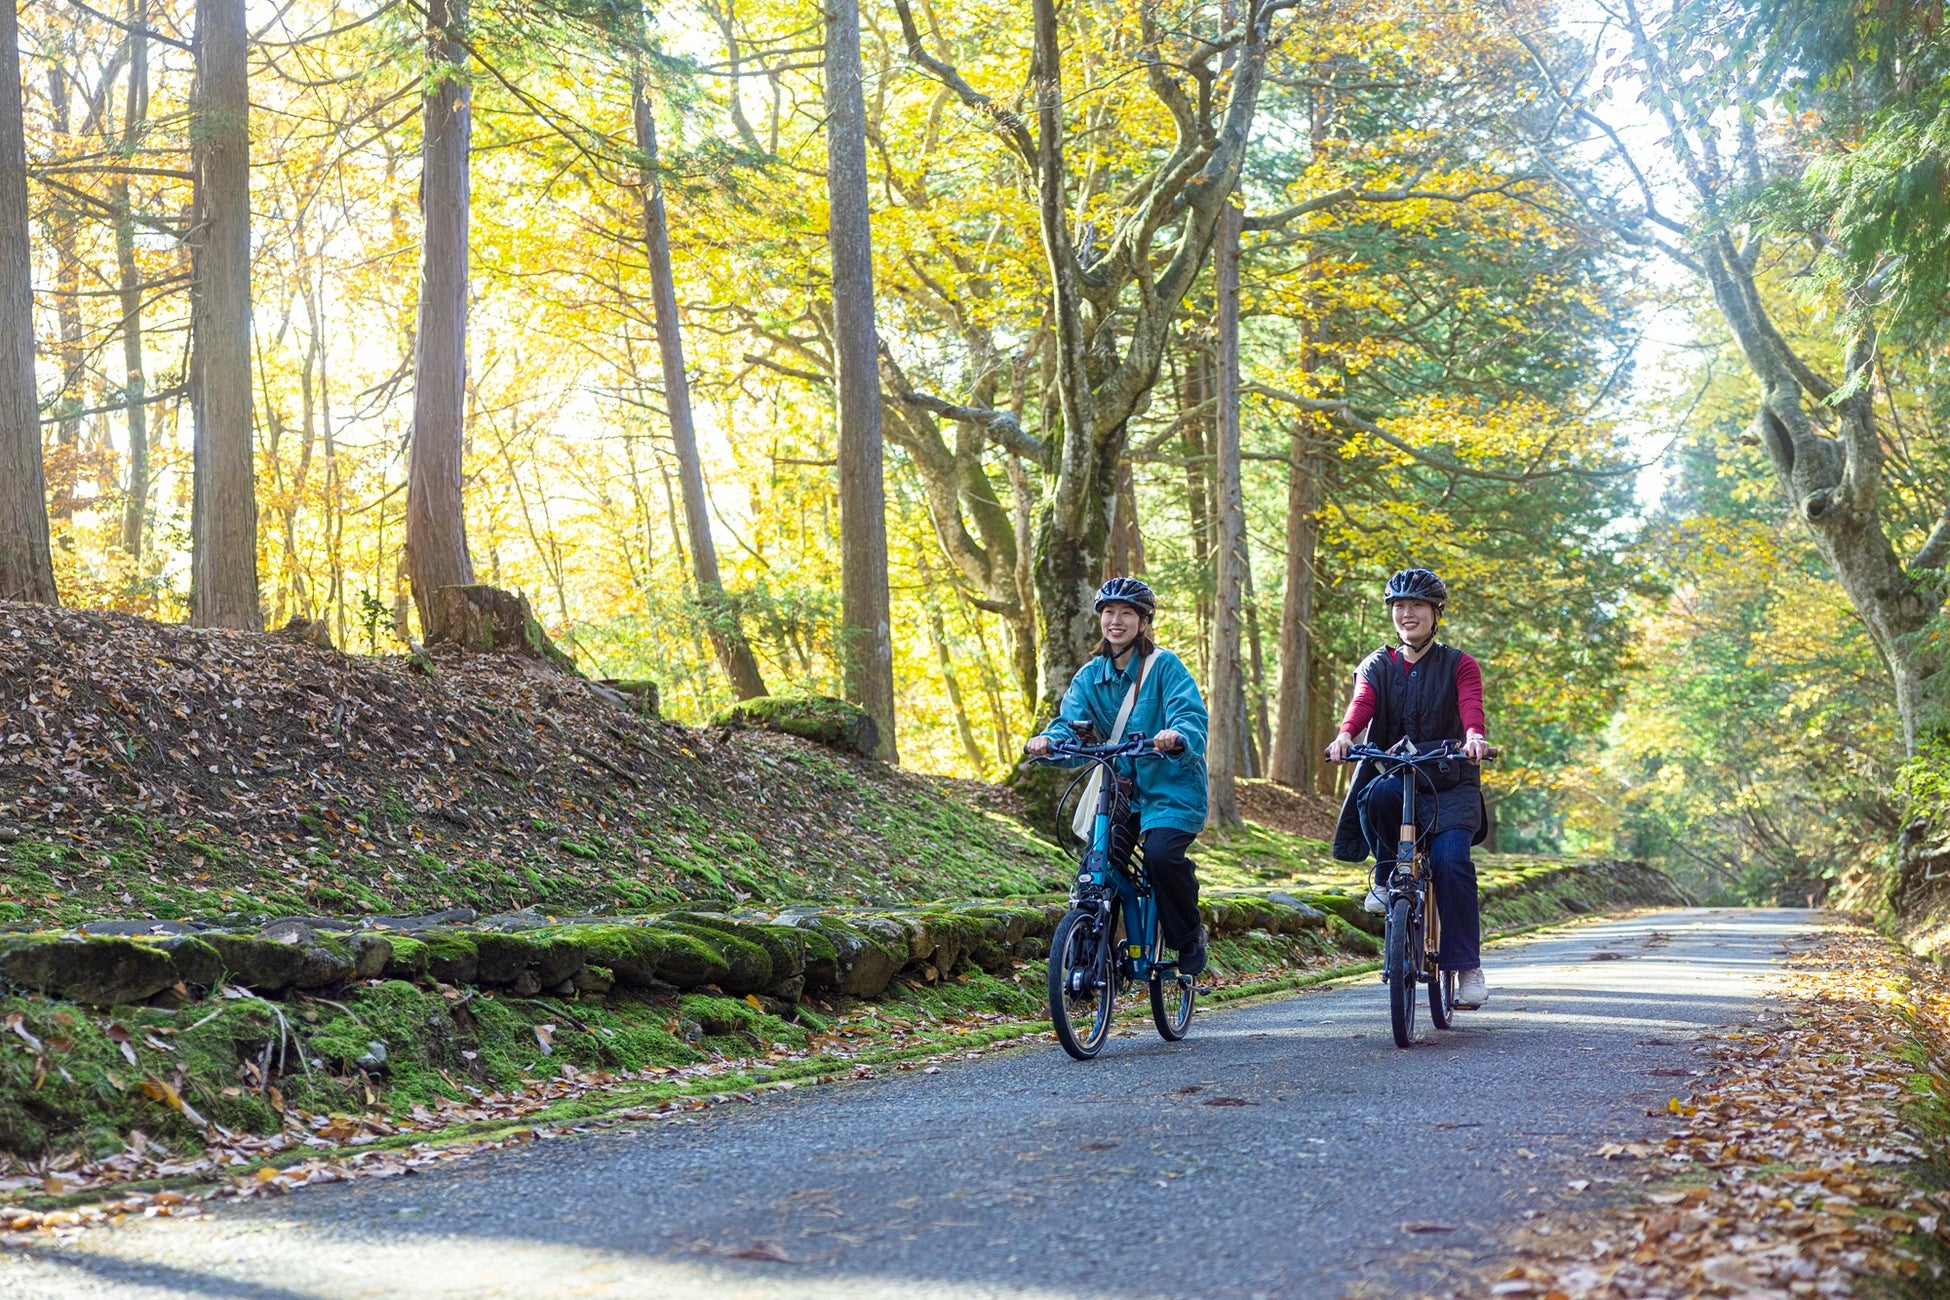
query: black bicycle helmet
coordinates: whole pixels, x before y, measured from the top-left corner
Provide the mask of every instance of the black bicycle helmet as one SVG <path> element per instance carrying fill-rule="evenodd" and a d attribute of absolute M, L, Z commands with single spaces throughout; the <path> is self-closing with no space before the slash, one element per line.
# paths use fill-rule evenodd
<path fill-rule="evenodd" d="M 1141 579 L 1130 577 L 1115 577 L 1104 583 L 1097 593 L 1094 604 L 1095 611 L 1101 613 L 1106 605 L 1112 603 L 1123 603 L 1133 606 L 1147 619 L 1155 615 L 1156 599 L 1153 589 Z"/>
<path fill-rule="evenodd" d="M 1434 572 L 1425 568 L 1411 568 L 1395 573 L 1389 580 L 1383 592 L 1384 604 L 1391 605 L 1398 600 L 1418 600 L 1431 604 L 1439 614 L 1446 604 L 1447 594 L 1446 586 Z"/>

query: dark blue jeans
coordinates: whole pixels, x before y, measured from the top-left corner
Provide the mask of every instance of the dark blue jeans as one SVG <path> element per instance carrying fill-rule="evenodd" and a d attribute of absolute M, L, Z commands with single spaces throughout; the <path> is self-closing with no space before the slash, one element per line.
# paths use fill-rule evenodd
<path fill-rule="evenodd" d="M 1438 960 L 1444 970 L 1464 971 L 1480 967 L 1480 913 L 1476 872 L 1470 855 L 1472 831 L 1460 828 L 1441 832 L 1427 841 L 1441 931 Z M 1401 816 L 1400 784 L 1392 780 L 1385 783 L 1388 788 L 1374 788 L 1368 807 L 1368 826 L 1377 858 L 1375 882 L 1384 887 L 1394 867 Z M 1418 804 L 1427 796 L 1418 794 Z"/>

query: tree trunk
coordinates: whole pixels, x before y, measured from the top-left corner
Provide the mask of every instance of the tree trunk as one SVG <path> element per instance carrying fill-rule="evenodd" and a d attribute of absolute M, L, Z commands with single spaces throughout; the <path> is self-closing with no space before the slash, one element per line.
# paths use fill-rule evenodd
<path fill-rule="evenodd" d="M 76 413 L 84 407 L 85 356 L 80 303 L 79 211 L 69 202 L 56 196 L 44 221 L 49 241 L 55 252 L 61 386 L 54 413 L 56 420 L 56 450 L 46 463 L 52 490 L 51 512 L 56 518 L 67 519 L 72 513 L 79 472 L 81 419 Z M 57 157 L 72 153 L 72 84 L 64 66 L 57 62 L 48 69 L 48 82 L 51 122 Z"/>
<path fill-rule="evenodd" d="M 9 0 L 0 5 L 0 599 L 56 604 L 57 596 L 53 576 L 35 370 L 31 250 L 16 6 Z"/>
<path fill-rule="evenodd" d="M 1206 350 L 1195 345 L 1187 347 L 1181 385 L 1180 418 L 1184 420 L 1181 436 L 1194 575 L 1199 584 L 1193 596 L 1195 643 L 1193 648 L 1196 672 L 1209 681 L 1210 665 L 1211 593 L 1205 584 L 1213 569 L 1211 549 L 1214 534 L 1210 516 L 1211 490 L 1208 471 L 1210 440 L 1205 436 L 1210 417 L 1205 413 L 1193 414 L 1213 399 L 1213 377 Z"/>
<path fill-rule="evenodd" d="M 1105 570 L 1105 578 L 1140 575 L 1145 569 L 1143 541 L 1138 518 L 1133 469 L 1129 459 L 1125 458 L 1118 462 L 1117 485 L 1113 501 L 1113 518 L 1109 552 Z"/>
<path fill-rule="evenodd" d="M 1241 593 L 1246 541 L 1240 456 L 1239 363 L 1239 259 L 1242 210 L 1229 202 L 1222 210 L 1214 246 L 1214 271 L 1217 320 L 1214 462 L 1217 519 L 1213 638 L 1209 690 L 1210 728 L 1206 756 L 1208 775 L 1208 826 L 1233 826 L 1241 823 L 1235 786 L 1243 740 L 1245 709 L 1241 663 Z"/>
<path fill-rule="evenodd" d="M 667 220 L 659 169 L 658 145 L 641 53 L 634 66 L 634 129 L 638 152 L 644 235 L 651 279 L 652 306 L 671 432 L 676 456 L 697 592 L 717 659 L 739 700 L 768 694 L 759 666 L 721 583 L 696 441 L 670 254 Z"/>
<path fill-rule="evenodd" d="M 1779 481 L 1890 670 L 1906 754 L 1914 754 L 1922 734 L 1942 721 L 1945 704 L 1931 680 L 1942 671 L 1943 654 L 1923 632 L 1942 608 L 1943 592 L 1909 571 L 1941 569 L 1950 558 L 1950 509 L 1945 513 L 1908 567 L 1896 554 L 1881 524 L 1878 499 L 1883 455 L 1870 378 L 1878 340 L 1866 326 L 1851 341 L 1844 364 L 1847 376 L 1858 381 L 1850 396 L 1832 401 L 1838 437 L 1825 436 L 1806 412 L 1804 401 L 1829 402 L 1836 390 L 1792 352 L 1767 315 L 1748 259 L 1723 231 L 1706 243 L 1700 260 L 1717 304 L 1761 387 L 1761 397 L 1752 432 L 1767 451 Z"/>
<path fill-rule="evenodd" d="M 262 630 L 257 558 L 251 367 L 249 112 L 246 64 L 247 35 L 244 0 L 198 0 L 196 7 L 196 86 L 191 128 L 193 176 L 191 401 L 194 416 L 190 620 L 196 626 Z"/>
<path fill-rule="evenodd" d="M 1251 759 L 1251 776 L 1264 776 L 1272 742 L 1266 685 L 1265 664 L 1256 591 L 1249 551 L 1242 569 L 1245 624 L 1250 655 L 1250 677 L 1248 693 L 1250 705 L 1249 751 Z"/>
<path fill-rule="evenodd" d="M 423 98 L 423 168 L 420 193 L 424 224 L 415 348 L 415 385 L 405 525 L 405 566 L 423 629 L 432 627 L 434 595 L 442 587 L 473 584 L 474 577 L 465 530 L 463 479 L 469 229 L 469 151 L 471 136 L 471 101 L 464 50 L 459 43 L 468 22 L 467 0 L 429 0 L 426 13 L 430 35 Z"/>
<path fill-rule="evenodd" d="M 1316 584 L 1315 562 L 1318 537 L 1318 459 L 1305 421 L 1294 424 L 1289 443 L 1289 487 L 1285 527 L 1286 543 L 1285 570 L 1280 629 L 1280 681 L 1276 729 L 1269 764 L 1270 779 L 1297 789 L 1308 789 L 1315 770 L 1312 691 L 1314 668 L 1312 629 Z"/>
<path fill-rule="evenodd" d="M 110 184 L 110 200 L 114 215 L 124 377 L 123 393 L 129 454 L 128 483 L 122 534 L 122 545 L 131 558 L 140 561 L 144 552 L 150 479 L 145 356 L 140 272 L 135 259 L 134 213 L 127 174 L 118 172 Z M 133 159 L 145 131 L 149 93 L 147 77 L 147 0 L 131 0 L 129 7 L 130 38 L 129 75 L 122 134 L 116 147 L 125 159 Z"/>
<path fill-rule="evenodd" d="M 828 0 L 825 12 L 825 103 L 827 118 L 829 211 L 838 417 L 838 471 L 842 541 L 842 605 L 840 645 L 845 697 L 866 710 L 878 727 L 881 756 L 891 762 L 897 756 L 886 543 L 878 350 L 874 313 L 872 251 L 857 0 Z"/>

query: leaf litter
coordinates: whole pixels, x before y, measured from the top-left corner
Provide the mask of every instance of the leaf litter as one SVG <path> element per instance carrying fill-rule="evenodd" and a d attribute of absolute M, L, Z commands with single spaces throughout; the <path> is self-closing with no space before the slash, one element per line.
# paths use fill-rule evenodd
<path fill-rule="evenodd" d="M 1946 1285 L 1941 1251 L 1950 1244 L 1950 1203 L 1912 1175 L 1920 1162 L 1950 1155 L 1946 1134 L 1920 1135 L 1908 1106 L 1923 1092 L 1950 1099 L 1950 979 L 1860 927 L 1845 925 L 1790 959 L 1782 1007 L 1699 1048 L 1713 1063 L 1693 1092 L 1650 1114 L 1673 1123 L 1663 1140 L 1602 1144 L 1589 1153 L 1644 1186 L 1608 1210 L 1535 1211 L 1512 1243 L 1517 1262 L 1487 1280 L 1489 1294 L 1563 1300 L 1663 1300 L 1704 1295 L 1744 1297 L 1848 1296 L 1867 1278 L 1887 1278 L 1939 1294 Z"/>

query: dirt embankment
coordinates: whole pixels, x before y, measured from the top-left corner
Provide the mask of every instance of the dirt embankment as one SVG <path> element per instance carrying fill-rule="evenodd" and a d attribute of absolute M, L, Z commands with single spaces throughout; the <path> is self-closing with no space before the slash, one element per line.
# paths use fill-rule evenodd
<path fill-rule="evenodd" d="M 0 603 L 0 850 L 9 868 L 0 921 L 69 923 L 93 915 L 206 915 L 261 907 L 351 913 L 440 908 L 648 906 L 700 897 L 902 899 L 1029 892 L 1061 881 L 1064 863 L 1046 844 L 932 780 L 771 734 L 681 727 L 635 713 L 576 678 L 513 655 L 351 656 L 270 635 L 198 630 L 127 617 Z"/>

